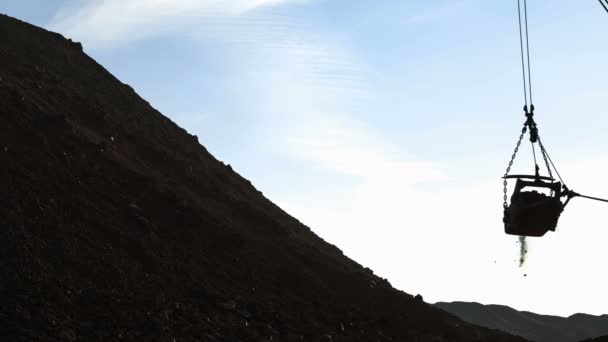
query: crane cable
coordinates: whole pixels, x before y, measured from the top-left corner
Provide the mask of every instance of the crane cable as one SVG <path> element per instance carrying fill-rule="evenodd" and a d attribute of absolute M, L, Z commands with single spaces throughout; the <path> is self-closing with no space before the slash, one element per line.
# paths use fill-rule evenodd
<path fill-rule="evenodd" d="M 598 0 L 602 6 L 606 11 L 607 13 L 608 11 L 608 0 Z"/>
<path fill-rule="evenodd" d="M 530 104 L 531 111 L 533 106 L 532 89 L 531 74 L 530 51 L 527 8 L 527 0 L 523 0 L 523 22 L 522 19 L 522 7 L 521 0 L 518 0 L 518 12 L 519 26 L 520 44 L 521 58 L 525 105 L 527 109 Z M 529 103 L 527 102 L 529 97 Z"/>
<path fill-rule="evenodd" d="M 535 167 L 538 174 L 538 165 L 536 161 L 536 154 L 534 150 L 534 142 L 537 141 L 531 137 L 538 135 L 537 134 L 536 125 L 533 120 L 533 111 L 531 85 L 530 88 L 530 107 L 528 107 L 528 84 L 531 80 L 530 73 L 529 52 L 527 14 L 527 0 L 524 0 L 524 14 L 525 26 L 522 23 L 522 11 L 521 0 L 518 0 L 518 19 L 521 57 L 522 75 L 524 94 L 524 98 L 525 104 L 524 109 L 527 119 L 523 126 L 517 143 L 503 177 L 503 206 L 506 214 L 508 206 L 507 186 L 508 186 L 507 178 L 513 165 L 525 134 L 530 130 L 531 141 L 535 159 Z M 525 27 L 526 49 L 524 51 L 524 27 Z M 527 65 L 528 75 L 526 75 L 526 65 Z M 526 62 L 526 55 L 527 57 L 527 64 Z M 530 113 L 528 108 L 532 111 Z"/>
<path fill-rule="evenodd" d="M 527 0 L 523 0 L 523 7 L 522 4 L 522 0 L 517 0 L 518 16 L 518 22 L 520 43 L 521 61 L 524 96 L 524 111 L 527 118 L 526 122 L 524 124 L 524 128 L 529 128 L 531 145 L 534 158 L 535 171 L 537 176 L 539 175 L 539 167 L 537 161 L 535 143 L 539 142 L 538 137 L 538 129 L 536 124 L 533 119 L 534 113 L 533 97 L 531 75 L 531 65 L 528 21 Z M 548 163 L 547 164 L 547 171 L 552 179 L 552 175 Z"/>
<path fill-rule="evenodd" d="M 579 197 L 608 203 L 608 199 L 589 196 L 580 194 L 568 188 L 548 153 L 539 136 L 538 141 L 542 155 L 545 160 L 550 179 L 552 177 L 551 166 L 557 175 L 565 190 L 567 198 Z M 532 89 L 530 71 L 529 40 L 528 31 L 527 8 L 527 0 L 524 0 L 524 11 L 526 48 L 528 67 L 528 82 L 530 94 L 530 104 L 532 112 L 534 108 L 532 102 Z M 523 40 L 521 20 L 521 8 L 520 4 L 521 0 L 518 0 L 518 6 L 520 21 L 520 38 L 522 58 L 522 68 L 524 68 L 523 63 L 524 59 Z M 608 12 L 608 0 L 598 0 L 604 9 Z M 536 164 L 536 154 L 534 148 L 534 144 L 532 144 L 535 164 Z M 524 93 L 525 91 L 525 68 L 524 71 Z M 538 166 L 535 167 L 538 171 Z"/>
<path fill-rule="evenodd" d="M 532 86 L 531 77 L 531 68 L 529 34 L 528 21 L 527 0 L 523 0 L 523 7 L 522 0 L 518 0 L 518 12 L 522 73 L 525 105 L 524 110 L 528 119 L 524 125 L 516 147 L 506 171 L 504 179 L 509 173 L 520 146 L 523 137 L 528 127 L 530 128 L 532 147 L 537 177 L 539 168 L 537 162 L 536 153 L 534 143 L 538 142 L 541 154 L 545 162 L 549 176 L 552 180 L 553 177 L 551 169 L 553 169 L 564 187 L 568 199 L 575 197 L 580 197 L 603 202 L 608 202 L 608 199 L 593 197 L 579 194 L 569 189 L 564 182 L 538 135 L 538 130 L 536 124 L 533 119 L 534 111 Z M 504 201 L 503 205 L 506 211 L 507 205 L 507 184 L 506 179 L 504 181 Z M 603 7 L 608 13 L 608 0 L 598 0 Z M 522 8 L 523 10 L 523 21 L 522 18 Z"/>
<path fill-rule="evenodd" d="M 580 194 L 568 188 L 562 178 L 554 164 L 546 149 L 539 137 L 539 144 L 544 158 L 546 163 L 548 159 L 548 161 L 555 171 L 564 188 L 565 192 L 565 196 L 568 196 L 568 202 L 571 198 L 578 197 L 604 202 L 608 203 L 608 199 L 599 198 Z"/>

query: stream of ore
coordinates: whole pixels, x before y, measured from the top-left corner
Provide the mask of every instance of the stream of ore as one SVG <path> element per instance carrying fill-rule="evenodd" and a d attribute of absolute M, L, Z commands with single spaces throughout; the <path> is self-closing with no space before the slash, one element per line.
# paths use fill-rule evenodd
<path fill-rule="evenodd" d="M 520 251 L 519 267 L 522 268 L 526 260 L 527 250 L 528 246 L 527 245 L 526 237 L 524 236 L 519 236 Z"/>

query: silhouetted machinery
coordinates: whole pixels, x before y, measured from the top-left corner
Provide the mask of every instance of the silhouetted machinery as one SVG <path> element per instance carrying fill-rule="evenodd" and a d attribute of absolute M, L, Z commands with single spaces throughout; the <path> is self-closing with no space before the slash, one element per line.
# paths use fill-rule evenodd
<path fill-rule="evenodd" d="M 573 197 L 581 197 L 606 202 L 607 200 L 599 198 L 581 195 L 569 189 L 565 184 L 549 155 L 539 136 L 537 127 L 533 117 L 534 105 L 529 110 L 526 105 L 524 109 L 527 118 L 513 154 L 503 178 L 503 199 L 505 232 L 511 235 L 541 237 L 549 231 L 555 231 L 560 216 L 566 206 Z M 511 169 L 524 136 L 529 131 L 535 166 L 535 175 L 508 175 Z M 547 169 L 548 176 L 541 176 L 536 156 L 536 145 L 538 145 Z M 511 178 L 516 180 L 513 193 L 508 204 L 507 188 L 508 182 Z M 559 182 L 553 178 L 553 172 L 558 176 Z"/>
<path fill-rule="evenodd" d="M 538 135 L 538 129 L 533 119 L 534 107 L 529 111 L 526 105 L 524 109 L 527 118 L 513 154 L 503 178 L 503 198 L 505 233 L 512 235 L 541 237 L 548 231 L 555 231 L 559 217 L 570 198 L 568 189 L 563 189 L 564 185 L 553 178 L 550 163 L 550 159 Z M 535 165 L 535 175 L 509 175 L 512 166 L 524 136 L 529 130 Z M 536 158 L 535 144 L 538 144 L 546 164 L 549 176 L 541 176 Z M 509 179 L 516 179 L 514 191 L 510 199 L 510 204 L 507 203 L 507 187 Z M 566 195 L 566 200 L 562 202 L 562 195 Z"/>
<path fill-rule="evenodd" d="M 525 105 L 524 110 L 526 119 L 514 151 L 503 178 L 503 200 L 505 233 L 512 235 L 539 237 L 544 235 L 549 231 L 555 231 L 560 216 L 566 206 L 573 197 L 581 197 L 606 202 L 608 200 L 581 195 L 568 188 L 556 168 L 540 138 L 537 126 L 534 120 L 534 107 L 532 99 L 532 91 L 528 26 L 527 1 L 518 0 L 521 59 Z M 511 169 L 524 137 L 527 132 L 529 132 L 534 159 L 535 171 L 533 175 L 509 175 Z M 547 169 L 547 176 L 541 176 L 536 156 L 537 144 Z M 507 187 L 509 179 L 516 179 L 515 188 L 508 204 Z M 556 181 L 553 176 L 554 172 L 560 180 Z M 608 0 L 600 0 L 603 6 L 608 10 L 602 1 L 608 2 Z"/>
<path fill-rule="evenodd" d="M 562 203 L 561 198 L 562 183 L 558 182 L 554 182 L 550 177 L 540 177 L 521 175 L 507 177 L 506 179 L 513 178 L 517 179 L 514 192 L 511 198 L 511 203 L 506 209 L 504 214 L 505 232 L 511 235 L 541 237 L 548 231 L 555 231 L 559 217 L 564 208 L 566 203 Z M 536 191 L 522 191 L 526 188 L 542 188 L 549 189 L 552 195 L 547 196 Z"/>

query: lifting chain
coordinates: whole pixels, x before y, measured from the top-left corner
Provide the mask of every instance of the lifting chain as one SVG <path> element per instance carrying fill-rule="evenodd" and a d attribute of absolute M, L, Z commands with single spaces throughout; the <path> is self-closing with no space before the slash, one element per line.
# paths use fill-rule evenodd
<path fill-rule="evenodd" d="M 510 171 L 520 147 L 522 141 L 524 136 L 527 131 L 528 124 L 524 124 L 524 127 L 523 127 L 515 148 L 510 161 L 506 169 L 506 171 L 503 178 L 503 206 L 505 210 L 509 207 L 507 202 L 508 198 L 507 193 L 507 187 L 508 183 L 506 178 L 508 175 Z"/>

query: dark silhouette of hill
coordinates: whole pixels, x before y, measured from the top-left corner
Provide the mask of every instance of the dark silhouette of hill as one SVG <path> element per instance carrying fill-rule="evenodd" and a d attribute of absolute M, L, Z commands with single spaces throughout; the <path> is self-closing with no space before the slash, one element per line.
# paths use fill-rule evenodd
<path fill-rule="evenodd" d="M 477 303 L 458 302 L 446 303 L 435 303 L 435 306 L 453 314 L 468 322 L 478 325 L 507 332 L 524 337 L 533 341 L 545 342 L 571 342 L 600 336 L 608 334 L 608 315 L 596 316 L 581 314 L 576 314 L 567 318 L 555 316 L 541 315 L 529 312 L 519 311 L 506 306 L 496 305 L 484 305 Z"/>
<path fill-rule="evenodd" d="M 524 341 L 501 332 L 476 327 L 391 287 L 387 281 L 343 255 L 339 249 L 316 236 L 312 231 L 265 198 L 252 184 L 207 152 L 197 139 L 165 117 L 83 52 L 81 46 L 58 35 L 2 15 L 0 21 L 0 220 L 0 341 L 471 341 Z"/>
<path fill-rule="evenodd" d="M 606 336 L 605 336 L 589 339 L 580 342 L 608 342 L 608 335 Z"/>

